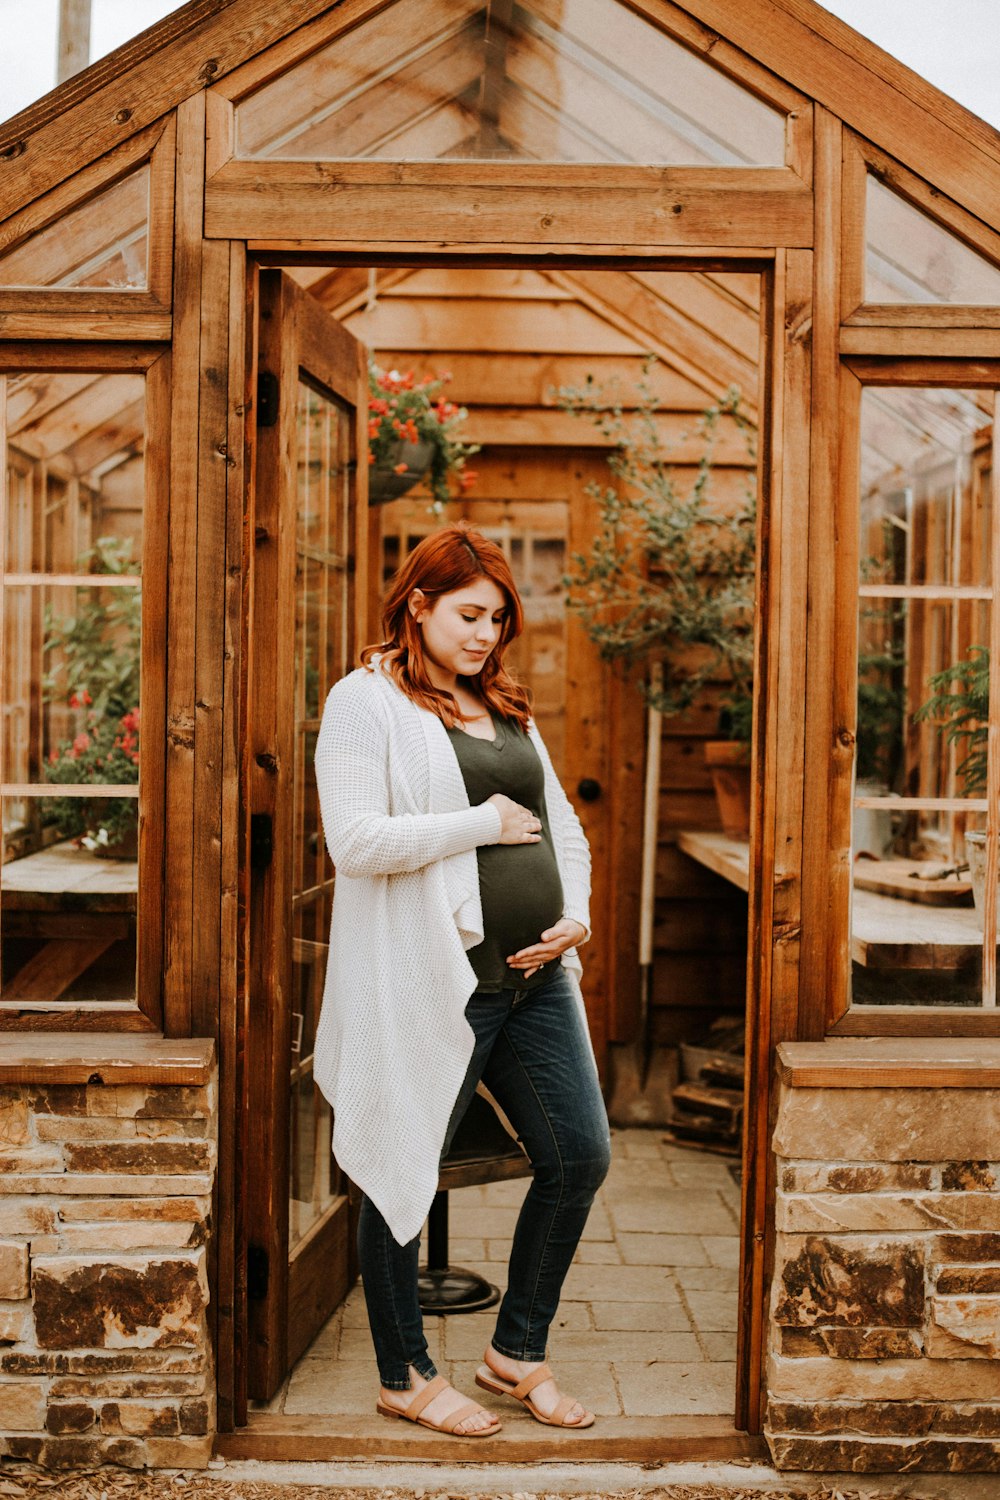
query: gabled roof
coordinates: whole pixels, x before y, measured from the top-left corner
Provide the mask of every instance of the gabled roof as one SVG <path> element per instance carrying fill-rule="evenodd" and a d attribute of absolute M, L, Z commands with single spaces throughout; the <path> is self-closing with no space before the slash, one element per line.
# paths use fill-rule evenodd
<path fill-rule="evenodd" d="M 988 224 L 1000 230 L 1000 133 L 811 0 L 712 0 L 624 0 L 629 10 L 650 16 L 685 13 L 696 23 L 695 43 L 707 58 L 723 38 L 828 110 Z M 0 127 L 0 212 L 5 217 L 138 131 L 332 7 L 329 0 L 189 0 L 188 4 L 43 97 Z M 346 9 L 373 16 L 388 9 L 392 0 L 338 0 Z"/>

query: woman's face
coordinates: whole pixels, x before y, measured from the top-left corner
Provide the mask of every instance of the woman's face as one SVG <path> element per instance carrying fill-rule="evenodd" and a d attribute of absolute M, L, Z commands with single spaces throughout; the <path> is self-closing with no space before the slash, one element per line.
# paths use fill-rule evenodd
<path fill-rule="evenodd" d="M 409 604 L 410 612 L 421 627 L 424 652 L 429 665 L 450 676 L 476 676 L 499 641 L 508 603 L 501 589 L 490 578 L 478 577 L 459 589 L 442 595 L 430 602 L 419 588 L 410 593 Z"/>

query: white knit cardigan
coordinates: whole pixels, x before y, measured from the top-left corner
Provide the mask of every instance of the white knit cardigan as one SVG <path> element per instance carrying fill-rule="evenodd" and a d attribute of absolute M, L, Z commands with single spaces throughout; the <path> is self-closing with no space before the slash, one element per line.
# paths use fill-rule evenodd
<path fill-rule="evenodd" d="M 465 951 L 484 940 L 476 847 L 499 842 L 501 823 L 497 808 L 488 802 L 471 808 L 457 758 L 441 719 L 415 704 L 378 668 L 356 670 L 335 684 L 326 701 L 315 756 L 322 824 L 337 875 L 324 995 L 315 1044 L 314 1077 L 334 1111 L 333 1150 L 342 1168 L 378 1207 L 399 1244 L 419 1235 L 434 1195 L 445 1132 L 475 1043 L 463 1011 L 478 982 Z M 544 767 L 547 811 L 564 894 L 564 913 L 589 930 L 590 855 L 584 832 L 552 768 L 546 749 L 533 723 L 528 730 Z M 562 961 L 573 978 L 581 1010 L 577 951 L 569 950 Z"/>

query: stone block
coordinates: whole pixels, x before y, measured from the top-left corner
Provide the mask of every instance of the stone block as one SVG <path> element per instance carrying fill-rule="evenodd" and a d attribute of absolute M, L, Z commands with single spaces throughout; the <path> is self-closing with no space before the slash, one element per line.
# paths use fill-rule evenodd
<path fill-rule="evenodd" d="M 54 1173 L 48 1177 L 26 1173 L 10 1174 L 5 1185 L 10 1193 L 30 1195 L 90 1195 L 106 1198 L 123 1198 L 133 1195 L 162 1198 L 172 1195 L 207 1196 L 212 1190 L 212 1175 L 183 1175 L 174 1176 L 116 1175 L 100 1173 Z"/>
<path fill-rule="evenodd" d="M 0 1148 L 24 1144 L 29 1140 L 31 1116 L 27 1101 L 19 1088 L 5 1086 L 0 1091 Z"/>
<path fill-rule="evenodd" d="M 32 1113 L 37 1116 L 48 1115 L 86 1115 L 86 1087 L 80 1083 L 75 1085 L 55 1085 L 33 1086 L 27 1091 L 27 1100 Z"/>
<path fill-rule="evenodd" d="M 108 1116 L 157 1119 L 174 1118 L 211 1118 L 214 1107 L 214 1092 L 207 1087 L 123 1085 L 114 1087 L 88 1086 L 86 1092 L 86 1114 L 93 1116 Z"/>
<path fill-rule="evenodd" d="M 978 1359 L 887 1359 L 882 1361 L 814 1358 L 785 1358 L 772 1352 L 769 1356 L 767 1386 L 770 1399 L 797 1401 L 970 1401 L 987 1402 L 1000 1401 L 1000 1362 Z"/>
<path fill-rule="evenodd" d="M 1000 1195 L 954 1191 L 919 1195 L 887 1193 L 780 1195 L 776 1207 L 776 1226 L 780 1233 L 838 1233 L 868 1231 L 897 1233 L 925 1230 L 963 1229 L 969 1226 L 988 1231 L 1000 1228 Z"/>
<path fill-rule="evenodd" d="M 35 1145 L 30 1142 L 21 1147 L 0 1147 L 0 1176 L 6 1176 L 15 1182 L 9 1184 L 11 1192 L 17 1192 L 16 1179 L 29 1174 L 60 1173 L 65 1169 L 61 1151 L 50 1146 Z"/>
<path fill-rule="evenodd" d="M 984 1161 L 947 1162 L 943 1167 L 941 1185 L 944 1191 L 996 1191 L 1000 1186 L 1000 1171 L 995 1163 Z"/>
<path fill-rule="evenodd" d="M 213 1151 L 208 1141 L 170 1142 L 137 1140 L 132 1142 L 67 1142 L 63 1149 L 67 1172 L 133 1173 L 145 1175 L 189 1174 L 209 1171 L 213 1164 Z"/>
<path fill-rule="evenodd" d="M 779 1435 L 764 1431 L 774 1464 L 781 1470 L 835 1471 L 857 1473 L 925 1472 L 938 1473 L 1000 1473 L 1000 1442 L 954 1439 L 906 1439 L 862 1441 L 856 1438 L 815 1438 Z"/>
<path fill-rule="evenodd" d="M 212 1455 L 214 1443 L 214 1433 L 201 1436 L 180 1436 L 172 1438 L 147 1438 L 144 1444 L 147 1464 L 152 1468 L 165 1468 L 194 1469 L 207 1467 Z"/>
<path fill-rule="evenodd" d="M 27 1340 L 30 1336 L 32 1328 L 31 1309 L 30 1303 L 22 1300 L 11 1303 L 0 1304 L 0 1345 L 11 1345 Z"/>
<path fill-rule="evenodd" d="M 171 1404 L 153 1404 L 134 1401 L 106 1402 L 100 1410 L 100 1429 L 102 1433 L 113 1435 L 121 1434 L 140 1437 L 153 1436 L 175 1436 L 179 1430 L 179 1420 L 176 1406 Z"/>
<path fill-rule="evenodd" d="M 932 1242 L 931 1257 L 937 1263 L 957 1262 L 961 1263 L 976 1262 L 1000 1262 L 1000 1233 L 969 1232 L 964 1234 L 943 1234 L 935 1236 Z"/>
<path fill-rule="evenodd" d="M 42 1349 L 109 1349 L 198 1345 L 202 1339 L 203 1312 L 207 1303 L 207 1285 L 203 1250 L 191 1256 L 167 1258 L 140 1257 L 89 1259 L 74 1257 L 41 1257 L 33 1263 L 32 1278 L 37 1340 Z"/>
<path fill-rule="evenodd" d="M 2 1380 L 0 1384 L 0 1410 L 3 1414 L 3 1428 L 12 1432 L 34 1432 L 43 1430 L 46 1411 L 46 1390 L 43 1382 L 36 1380 Z"/>
<path fill-rule="evenodd" d="M 108 1374 L 156 1373 L 201 1375 L 209 1366 L 205 1348 L 181 1349 L 167 1347 L 118 1349 L 108 1351 L 94 1350 L 78 1353 L 38 1351 L 12 1351 L 0 1353 L 0 1372 L 11 1375 L 88 1376 L 104 1377 Z"/>
<path fill-rule="evenodd" d="M 782 1166 L 779 1173 L 780 1190 L 787 1193 L 873 1193 L 887 1191 L 931 1190 L 938 1185 L 939 1169 L 932 1164 L 904 1163 L 853 1165 L 798 1163 Z"/>
<path fill-rule="evenodd" d="M 28 1283 L 29 1267 L 27 1246 L 18 1242 L 2 1241 L 0 1245 L 0 1299 L 13 1300 L 27 1297 L 29 1288 Z"/>
<path fill-rule="evenodd" d="M 56 1211 L 50 1204 L 28 1197 L 6 1197 L 0 1197 L 0 1233 L 12 1235 L 28 1235 L 49 1233 L 56 1226 Z"/>
<path fill-rule="evenodd" d="M 1000 1296 L 935 1296 L 931 1299 L 930 1312 L 932 1326 L 942 1329 L 954 1339 L 983 1350 L 992 1359 L 1000 1358 Z"/>
<path fill-rule="evenodd" d="M 179 1410 L 180 1433 L 191 1436 L 203 1436 L 214 1431 L 215 1423 L 214 1401 L 207 1399 L 184 1401 Z"/>
<path fill-rule="evenodd" d="M 936 1289 L 939 1293 L 948 1294 L 1000 1293 L 1000 1266 L 982 1266 L 952 1267 L 941 1267 L 937 1274 Z"/>
<path fill-rule="evenodd" d="M 135 1119 L 118 1119 L 114 1117 L 91 1117 L 80 1115 L 45 1115 L 37 1117 L 35 1124 L 35 1133 L 39 1141 L 49 1143 L 62 1143 L 68 1141 L 96 1141 L 135 1140 L 137 1135 Z"/>
<path fill-rule="evenodd" d="M 954 1336 L 938 1326 L 931 1324 L 926 1333 L 925 1340 L 925 1351 L 928 1356 L 939 1360 L 956 1359 L 987 1359 L 991 1357 L 988 1350 Z"/>
<path fill-rule="evenodd" d="M 146 1221 L 124 1224 L 74 1225 L 64 1227 L 54 1248 L 71 1255 L 86 1255 L 115 1252 L 132 1252 L 146 1250 L 196 1248 L 206 1242 L 207 1230 L 204 1225 L 181 1222 L 166 1224 Z"/>
<path fill-rule="evenodd" d="M 94 1407 L 84 1401 L 55 1402 L 50 1400 L 47 1410 L 45 1423 L 47 1431 L 56 1435 L 87 1432 L 94 1426 L 96 1419 Z"/>
<path fill-rule="evenodd" d="M 780 1351 L 783 1356 L 804 1358 L 824 1355 L 834 1358 L 860 1359 L 921 1358 L 923 1353 L 921 1333 L 911 1329 L 873 1328 L 862 1329 L 848 1328 L 797 1328 L 783 1327 L 778 1329 Z"/>
<path fill-rule="evenodd" d="M 203 1396 L 206 1390 L 206 1379 L 204 1375 L 116 1375 L 102 1373 L 89 1376 L 62 1376 L 52 1379 L 49 1390 L 50 1399 L 140 1400 L 166 1398 L 179 1402 Z"/>
<path fill-rule="evenodd" d="M 779 1237 L 776 1259 L 777 1296 L 773 1317 L 777 1324 L 801 1327 L 820 1325 L 847 1327 L 922 1327 L 924 1318 L 924 1266 L 920 1245 L 873 1241 L 858 1237 L 829 1239 L 820 1236 L 794 1237 L 783 1235 Z"/>
<path fill-rule="evenodd" d="M 957 1435 L 1000 1438 L 1000 1405 L 965 1403 L 872 1401 L 861 1403 L 821 1403 L 771 1402 L 768 1407 L 767 1426 L 773 1432 L 797 1432 L 802 1434 L 850 1436 L 854 1434 L 919 1438 L 931 1435 Z"/>
<path fill-rule="evenodd" d="M 870 1163 L 977 1160 L 983 1141 L 1000 1137 L 1000 1089 L 853 1089 L 791 1088 L 782 1084 L 773 1147 L 777 1156 L 789 1160 Z"/>
<path fill-rule="evenodd" d="M 133 1196 L 108 1200 L 91 1197 L 60 1200 L 58 1211 L 62 1223 L 115 1221 L 122 1223 L 136 1221 L 169 1222 L 205 1222 L 210 1218 L 211 1202 L 209 1197 L 170 1196 L 155 1198 L 145 1198 Z"/>

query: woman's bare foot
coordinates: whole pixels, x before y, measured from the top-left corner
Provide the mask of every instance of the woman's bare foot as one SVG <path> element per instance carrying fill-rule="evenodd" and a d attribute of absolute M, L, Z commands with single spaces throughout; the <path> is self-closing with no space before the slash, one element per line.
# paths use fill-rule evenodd
<path fill-rule="evenodd" d="M 486 1365 L 505 1380 L 518 1382 L 540 1367 L 542 1361 L 524 1362 L 514 1360 L 502 1354 L 490 1345 L 483 1356 Z M 548 1379 L 540 1383 L 530 1391 L 530 1401 L 543 1417 L 550 1417 L 563 1397 L 555 1379 Z M 579 1402 L 574 1402 L 563 1420 L 567 1426 L 579 1425 L 589 1414 Z"/>
<path fill-rule="evenodd" d="M 446 1419 L 470 1400 L 450 1385 L 424 1407 L 421 1417 L 428 1422 L 437 1425 Z M 382 1387 L 380 1393 L 381 1403 L 403 1412 L 414 1397 L 428 1382 L 410 1365 L 409 1374 L 411 1385 L 409 1390 L 400 1391 Z M 496 1419 L 481 1407 L 455 1426 L 454 1432 L 459 1435 L 482 1430 L 493 1425 Z"/>

